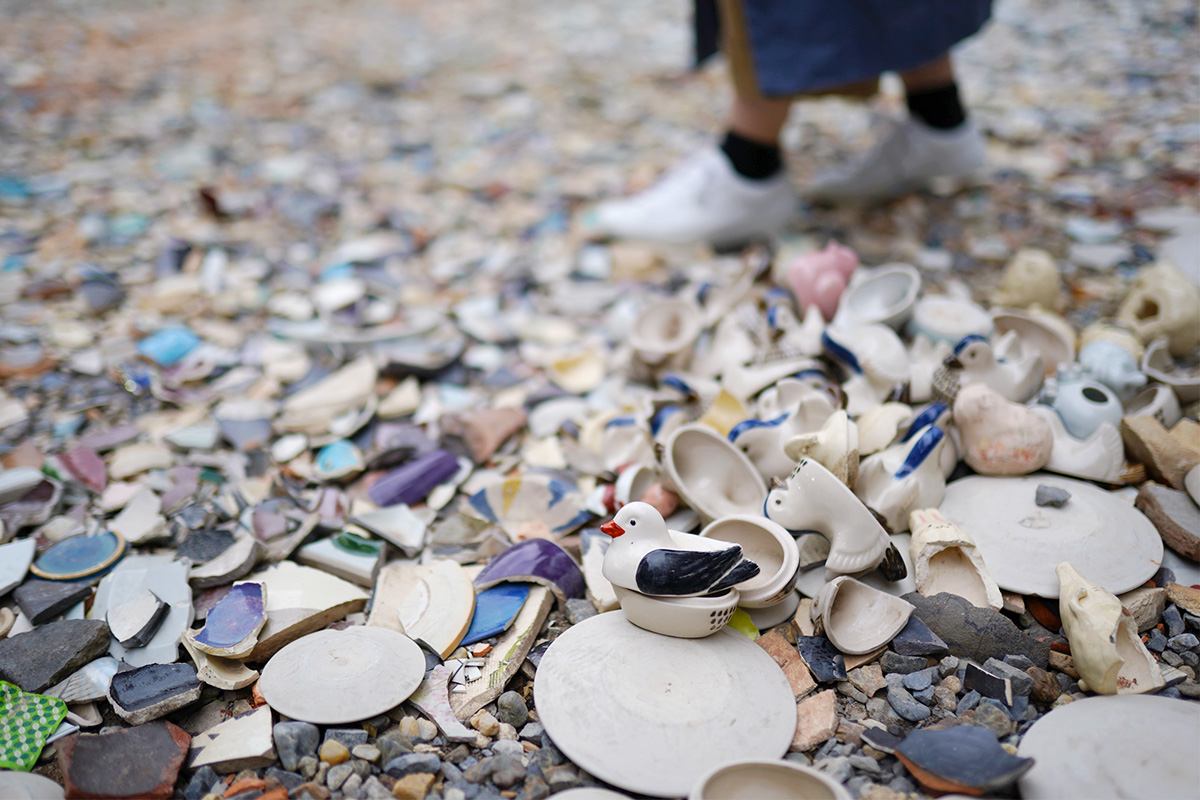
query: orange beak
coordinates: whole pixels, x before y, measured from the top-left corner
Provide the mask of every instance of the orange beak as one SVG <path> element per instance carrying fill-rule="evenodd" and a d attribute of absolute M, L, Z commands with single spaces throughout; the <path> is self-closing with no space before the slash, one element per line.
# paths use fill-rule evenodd
<path fill-rule="evenodd" d="M 624 534 L 625 530 L 622 528 L 614 520 L 606 523 L 600 526 L 600 530 L 611 537 L 616 538 Z"/>

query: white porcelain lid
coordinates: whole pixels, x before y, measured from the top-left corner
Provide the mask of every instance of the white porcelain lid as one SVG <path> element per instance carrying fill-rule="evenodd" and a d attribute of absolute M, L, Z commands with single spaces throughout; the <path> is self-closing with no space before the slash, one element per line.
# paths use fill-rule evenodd
<path fill-rule="evenodd" d="M 971 476 L 947 485 L 945 498 L 939 509 L 944 517 L 962 527 L 974 540 L 992 576 L 1003 590 L 1057 599 L 1059 590 L 1055 567 L 1062 561 L 1070 561 L 1084 576 L 1116 595 L 1140 586 L 1158 570 L 1163 558 L 1163 543 L 1152 523 L 1126 500 L 1089 483 L 1043 473 L 1020 477 Z M 1036 506 L 1034 499 L 1038 484 L 1066 490 L 1072 496 L 1062 508 Z"/>
<path fill-rule="evenodd" d="M 1057 800 L 1061 798 L 1196 798 L 1200 782 L 1200 704 L 1191 701 L 1146 695 L 1094 696 L 1056 708 L 1030 727 L 1019 747 L 1018 756 L 1036 759 L 1033 768 L 1018 780 L 1023 800 Z"/>
<path fill-rule="evenodd" d="M 536 672 L 535 693 L 540 720 L 557 746 L 578 765 L 595 776 L 622 789 L 654 796 L 681 797 L 713 764 L 742 759 L 778 759 L 788 750 L 796 728 L 796 707 L 792 692 L 781 670 L 763 650 L 741 634 L 725 630 L 703 639 L 683 639 L 658 635 L 632 625 L 619 610 L 592 617 L 570 628 L 549 647 Z"/>

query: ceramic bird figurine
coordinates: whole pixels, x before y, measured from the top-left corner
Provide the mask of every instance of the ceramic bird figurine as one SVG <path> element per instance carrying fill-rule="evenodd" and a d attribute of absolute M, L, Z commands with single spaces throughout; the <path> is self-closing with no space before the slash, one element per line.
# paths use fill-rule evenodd
<path fill-rule="evenodd" d="M 1080 349 L 1077 359 L 1083 371 L 1094 380 L 1103 384 L 1113 391 L 1123 402 L 1127 402 L 1147 381 L 1147 376 L 1140 370 L 1136 356 L 1124 348 L 1110 341 L 1092 341 Z"/>
<path fill-rule="evenodd" d="M 938 507 L 945 496 L 945 480 L 940 463 L 940 451 L 946 441 L 944 430 L 936 426 L 930 426 L 910 440 L 870 456 L 862 461 L 854 489 L 856 494 L 867 506 L 883 516 L 894 533 L 908 530 L 910 512 L 919 508 Z"/>
<path fill-rule="evenodd" d="M 934 373 L 932 391 L 934 400 L 952 405 L 960 389 L 972 384 L 984 384 L 1008 400 L 1024 402 L 1034 395 L 1041 383 L 1043 372 L 1040 354 L 1032 353 L 1011 361 L 998 358 L 987 338 L 976 334 L 965 336 L 955 347 L 953 355 Z"/>
<path fill-rule="evenodd" d="M 758 565 L 744 557 L 740 546 L 667 529 L 663 516 L 650 505 L 642 502 L 633 502 L 623 507 L 610 522 L 603 524 L 600 529 L 614 539 L 604 556 L 602 574 L 613 584 L 651 596 L 698 596 L 722 592 L 757 575 L 760 570 Z"/>
<path fill-rule="evenodd" d="M 975 384 L 962 388 L 953 407 L 954 421 L 961 434 L 964 460 L 976 471 L 985 475 L 1024 475 L 1042 468 L 1049 460 L 1054 442 L 1050 425 L 1031 409 L 1008 400 L 984 384 Z"/>
<path fill-rule="evenodd" d="M 1032 410 L 1048 423 L 1052 432 L 1053 444 L 1049 460 L 1045 466 L 1045 470 L 1075 477 L 1111 483 L 1122 483 L 1126 466 L 1124 445 L 1118 428 L 1110 423 L 1100 423 L 1093 432 L 1085 438 L 1074 437 L 1067 429 L 1058 412 L 1052 407 L 1040 404 L 1031 406 Z"/>
<path fill-rule="evenodd" d="M 889 327 L 880 323 L 849 327 L 829 327 L 822 335 L 822 342 L 828 355 L 841 364 L 849 374 L 843 388 L 847 396 L 846 410 L 852 416 L 859 416 L 871 408 L 882 403 L 897 386 L 906 383 L 910 376 L 908 356 L 900 337 Z"/>
<path fill-rule="evenodd" d="M 846 411 L 839 410 L 830 415 L 818 431 L 791 436 L 784 441 L 783 450 L 794 466 L 796 461 L 806 457 L 819 462 L 847 486 L 853 489 L 857 477 L 859 466 L 859 446 L 857 425 L 849 417 Z"/>
<path fill-rule="evenodd" d="M 792 409 L 769 419 L 747 419 L 734 426 L 728 435 L 729 441 L 746 455 L 763 477 L 769 479 L 786 476 L 795 466 L 796 457 L 789 455 L 786 444 L 795 437 L 818 431 L 835 412 L 830 395 L 792 379 L 784 379 L 800 386 L 801 391 L 785 393 L 792 399 Z"/>
<path fill-rule="evenodd" d="M 853 250 L 834 242 L 829 242 L 823 250 L 804 254 L 796 258 L 787 270 L 787 279 L 795 295 L 798 306 L 808 315 L 814 306 L 826 320 L 831 320 L 836 312 L 838 303 L 850 277 L 858 265 L 858 259 Z"/>
<path fill-rule="evenodd" d="M 827 570 L 845 574 L 855 574 L 882 565 L 881 570 L 889 580 L 899 580 L 906 575 L 906 567 L 882 524 L 843 482 L 817 461 L 803 457 L 785 483 L 776 486 L 768 495 L 764 510 L 765 516 L 794 533 L 810 531 L 822 534 L 830 543 L 830 551 L 825 563 Z"/>

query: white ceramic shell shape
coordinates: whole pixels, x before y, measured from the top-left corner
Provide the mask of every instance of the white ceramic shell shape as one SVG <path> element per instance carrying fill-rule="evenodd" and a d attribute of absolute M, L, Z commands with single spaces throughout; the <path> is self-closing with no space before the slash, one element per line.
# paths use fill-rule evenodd
<path fill-rule="evenodd" d="M 901 263 L 890 263 L 871 269 L 859 269 L 853 276 L 850 284 L 841 296 L 835 324 L 844 325 L 883 324 L 899 329 L 909 318 L 922 288 L 920 273 L 912 265 Z"/>
<path fill-rule="evenodd" d="M 686 800 L 764 800 L 768 798 L 792 798 L 800 800 L 852 800 L 846 788 L 815 768 L 804 766 L 784 760 L 768 761 L 756 760 L 730 763 L 719 766 L 698 779 Z"/>
<path fill-rule="evenodd" d="M 1110 423 L 1103 422 L 1085 439 L 1074 437 L 1067 430 L 1059 414 L 1051 406 L 1039 405 L 1030 406 L 1032 410 L 1048 424 L 1052 432 L 1053 443 L 1049 458 L 1044 467 L 1048 471 L 1080 478 L 1120 484 L 1125 467 L 1124 447 L 1118 428 Z"/>
<path fill-rule="evenodd" d="M 879 564 L 890 544 L 887 533 L 872 513 L 843 482 L 817 461 L 805 458 L 801 459 L 783 487 L 775 488 L 768 494 L 765 511 L 767 517 L 790 531 L 816 531 L 830 541 L 830 550 L 825 567 L 834 572 L 852 574 L 868 570 Z"/>
<path fill-rule="evenodd" d="M 1060 584 L 1059 596 L 1061 619 L 1081 681 L 1081 688 L 1100 694 L 1135 694 L 1159 689 L 1165 682 L 1156 661 L 1146 649 L 1137 634 L 1137 624 L 1115 595 L 1089 581 L 1065 560 L 1055 568 Z"/>
<path fill-rule="evenodd" d="M 960 527 L 942 517 L 936 508 L 924 508 L 911 511 L 909 524 L 912 531 L 910 550 L 918 592 L 928 597 L 946 591 L 962 597 L 978 607 L 987 607 L 999 611 L 1003 605 L 1001 591 L 989 572 L 971 537 Z"/>
<path fill-rule="evenodd" d="M 676 430 L 667 441 L 662 459 L 668 480 L 689 506 L 696 510 L 705 524 L 719 517 L 742 513 L 759 513 L 767 493 L 763 479 L 748 458 L 724 438 L 710 428 L 700 425 L 685 425 Z"/>
<path fill-rule="evenodd" d="M 839 576 L 825 585 L 813 601 L 811 612 L 814 621 L 820 619 L 826 636 L 839 651 L 851 655 L 867 653 L 886 645 L 904 628 L 915 607 L 907 602 L 847 576 Z"/>
<path fill-rule="evenodd" d="M 650 366 L 656 366 L 691 349 L 702 328 L 702 316 L 700 308 L 690 300 L 678 298 L 665 298 L 652 303 L 639 314 L 629 331 L 629 341 L 639 358 Z M 687 364 L 675 365 L 681 368 Z"/>

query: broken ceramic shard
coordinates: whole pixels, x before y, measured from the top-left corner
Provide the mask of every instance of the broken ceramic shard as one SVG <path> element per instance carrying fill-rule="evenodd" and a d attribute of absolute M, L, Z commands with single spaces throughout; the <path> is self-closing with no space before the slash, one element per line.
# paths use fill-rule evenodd
<path fill-rule="evenodd" d="M 856 273 L 840 299 L 834 322 L 838 325 L 858 325 L 882 323 L 897 329 L 903 326 L 911 316 L 921 288 L 920 273 L 911 265 L 900 263 L 891 263 L 867 270 L 861 270 Z"/>
<path fill-rule="evenodd" d="M 446 559 L 438 559 L 425 566 L 409 562 L 394 562 L 380 569 L 375 585 L 367 626 L 383 628 L 406 634 L 412 638 L 424 641 L 444 658 L 454 651 L 469 627 L 475 602 L 475 590 L 468 575 L 456 562 Z"/>
<path fill-rule="evenodd" d="M 843 653 L 850 655 L 868 653 L 886 645 L 906 624 L 913 611 L 913 605 L 846 576 L 839 576 L 828 583 L 814 599 L 811 612 L 813 620 L 820 620 L 827 638 Z"/>
<path fill-rule="evenodd" d="M 256 769 L 272 765 L 276 760 L 272 730 L 272 713 L 270 707 L 263 706 L 223 722 L 192 738 L 188 764 L 189 768 L 195 770 L 205 766 L 211 767 L 218 773 L 235 773 L 245 769 Z"/>
<path fill-rule="evenodd" d="M 601 613 L 619 608 L 619 604 L 611 583 L 602 574 L 604 556 L 612 541 L 610 537 L 596 529 L 586 527 L 581 534 L 582 569 L 586 583 L 588 599 Z"/>
<path fill-rule="evenodd" d="M 932 792 L 959 792 L 975 796 L 989 792 L 997 792 L 1012 784 L 1033 767 L 1034 759 L 1014 756 L 1002 748 L 991 731 L 983 727 L 967 724 L 941 730 L 913 730 L 896 749 L 896 755 L 923 787 Z"/>
<path fill-rule="evenodd" d="M 258 635 L 266 621 L 266 591 L 261 583 L 243 582 L 233 586 L 228 593 L 207 615 L 204 627 L 195 633 L 190 633 L 186 636 L 197 649 L 209 655 L 225 658 L 243 658 L 252 651 L 258 640 Z"/>
<path fill-rule="evenodd" d="M 805 458 L 819 462 L 849 487 L 855 487 L 860 463 L 860 455 L 857 425 L 850 420 L 846 411 L 838 410 L 829 416 L 817 431 L 790 436 L 783 444 L 783 451 L 792 464 L 788 471 L 794 468 L 795 462 Z"/>
<path fill-rule="evenodd" d="M 328 481 L 340 481 L 356 475 L 365 468 L 362 452 L 351 442 L 343 439 L 339 439 L 326 445 L 318 451 L 314 468 L 314 476 L 317 480 Z"/>
<path fill-rule="evenodd" d="M 150 664 L 115 674 L 110 684 L 107 697 L 117 715 L 131 725 L 139 725 L 162 716 L 199 700 L 201 687 L 194 668 L 189 664 L 175 663 L 171 664 Z"/>
<path fill-rule="evenodd" d="M 1049 458 L 1044 466 L 1046 470 L 1069 476 L 1113 483 L 1121 482 L 1126 467 L 1125 450 L 1117 426 L 1102 421 L 1090 435 L 1081 439 L 1070 434 L 1058 412 L 1049 406 L 1037 404 L 1030 408 L 1050 426 L 1053 442 Z"/>
<path fill-rule="evenodd" d="M 636 318 L 629 330 L 628 339 L 637 356 L 648 366 L 667 369 L 686 369 L 692 347 L 702 328 L 701 310 L 690 299 L 674 298 L 664 298 L 651 303 Z"/>
<path fill-rule="evenodd" d="M 425 659 L 419 647 L 408 637 L 394 631 L 372 627 L 356 627 L 341 631 L 319 631 L 291 643 L 274 654 L 263 669 L 258 689 L 271 708 L 292 718 L 316 724 L 341 724 L 377 716 L 400 704 L 417 689 L 424 677 Z M 364 684 L 371 687 L 369 692 L 361 691 Z"/>
<path fill-rule="evenodd" d="M 211 656 L 197 649 L 190 637 L 184 636 L 182 643 L 196 668 L 197 679 L 201 682 L 222 690 L 230 691 L 242 688 L 255 682 L 259 676 L 258 672 L 248 667 L 240 660 Z"/>
<path fill-rule="evenodd" d="M 125 560 L 99 583 L 91 611 L 92 618 L 105 618 L 111 609 L 119 608 L 143 595 L 147 589 L 170 608 L 147 644 L 131 649 L 114 638 L 108 647 L 111 655 L 133 666 L 142 666 L 152 663 L 172 663 L 178 659 L 178 645 L 194 616 L 191 591 L 188 585 L 188 567 L 186 562 L 175 561 L 168 555 L 133 556 Z"/>
<path fill-rule="evenodd" d="M 910 546 L 917 591 L 926 596 L 947 592 L 963 597 L 977 607 L 988 607 L 998 611 L 1004 606 L 1001 592 L 989 573 L 983 559 L 969 534 L 960 527 L 948 521 L 934 508 L 913 510 L 910 523 L 913 532 Z"/>
<path fill-rule="evenodd" d="M 586 506 L 586 498 L 577 488 L 563 481 L 532 474 L 507 478 L 473 494 L 470 498 L 471 507 L 485 519 L 498 523 L 515 543 L 533 538 L 558 538 L 575 530 L 592 517 Z"/>
<path fill-rule="evenodd" d="M 709 428 L 699 425 L 687 425 L 678 429 L 667 441 L 663 460 L 670 486 L 693 508 L 699 513 L 704 524 L 723 516 L 741 513 L 758 513 L 767 494 L 762 477 L 746 456 L 723 437 Z"/>
<path fill-rule="evenodd" d="M 0 679 L 8 680 L 27 692 L 39 692 L 70 676 L 77 669 L 103 653 L 109 642 L 109 632 L 106 624 L 98 620 L 69 619 L 48 623 L 20 634 L 12 634 L 0 641 Z"/>
<path fill-rule="evenodd" d="M 113 636 L 122 646 L 128 649 L 143 647 L 150 642 L 168 612 L 169 606 L 150 590 L 146 589 L 128 601 L 108 610 L 105 616 Z"/>
<path fill-rule="evenodd" d="M 29 467 L 19 467 L 14 469 L 0 470 L 0 505 L 6 505 L 23 497 L 43 482 L 45 476 L 40 470 Z"/>
<path fill-rule="evenodd" d="M 1024 310 L 1013 308 L 999 308 L 992 311 L 992 319 L 999 342 L 1012 340 L 1009 334 L 1015 335 L 1015 344 L 1020 354 L 1035 354 L 1041 357 L 1043 377 L 1055 376 L 1060 365 L 1069 364 L 1075 359 L 1076 330 L 1068 321 L 1058 314 L 1038 308 Z"/>
<path fill-rule="evenodd" d="M 371 587 L 384 558 L 384 543 L 346 531 L 332 537 L 302 546 L 294 555 L 298 562 L 307 566 L 320 568 L 324 571 L 366 587 Z"/>
<path fill-rule="evenodd" d="M 795 702 L 791 687 L 772 657 L 740 634 L 722 633 L 700 640 L 661 637 L 630 624 L 622 613 L 598 615 L 577 624 L 556 639 L 540 662 L 535 682 L 539 716 L 546 732 L 570 759 L 589 773 L 629 791 L 669 797 L 681 796 L 716 763 L 745 759 L 779 759 L 788 748 L 796 729 Z M 594 691 L 597 685 L 639 686 L 637 703 L 624 702 L 612 693 Z M 753 708 L 759 711 L 749 716 L 734 712 L 738 708 Z"/>
<path fill-rule="evenodd" d="M 830 552 L 824 565 L 831 571 L 847 574 L 862 572 L 879 564 L 891 545 L 887 533 L 876 518 L 845 484 L 818 462 L 802 458 L 784 486 L 772 489 L 767 498 L 765 508 L 767 517 L 792 532 L 811 531 L 822 533 L 830 542 Z"/>
<path fill-rule="evenodd" d="M 962 438 L 964 461 L 979 473 L 990 475 L 1021 475 L 1036 471 L 1045 465 L 1051 456 L 1054 440 L 1050 425 L 1031 409 L 1008 400 L 986 385 L 974 384 L 961 389 L 954 403 L 954 419 Z"/>
<path fill-rule="evenodd" d="M 1130 330 L 1145 344 L 1160 336 L 1166 337 L 1171 354 L 1178 358 L 1194 354 L 1200 345 L 1200 288 L 1190 281 L 1175 265 L 1165 261 L 1160 261 L 1140 271 L 1117 311 L 1117 322 Z"/>
<path fill-rule="evenodd" d="M 109 476 L 115 480 L 123 480 L 153 469 L 165 469 L 172 465 L 173 457 L 170 451 L 158 445 L 145 443 L 128 445 L 114 452 L 109 460 Z"/>
<path fill-rule="evenodd" d="M 427 524 L 425 520 L 406 505 L 398 504 L 385 508 L 354 513 L 353 521 L 402 550 L 407 557 L 414 557 L 424 546 Z"/>
<path fill-rule="evenodd" d="M 584 577 L 578 566 L 568 553 L 552 541 L 541 539 L 532 539 L 515 545 L 492 557 L 473 582 L 477 590 L 484 590 L 503 582 L 509 581 L 538 583 L 547 587 L 554 593 L 561 607 L 565 607 L 567 598 L 584 596 Z"/>
<path fill-rule="evenodd" d="M 436 724 L 438 728 L 449 741 L 460 742 L 475 742 L 477 737 L 477 732 L 466 726 L 453 714 L 448 697 L 448 684 L 452 670 L 444 664 L 439 664 L 431 670 L 421 684 L 408 699 L 410 703 Z"/>
<path fill-rule="evenodd" d="M 13 596 L 21 610 L 33 625 L 39 625 L 60 615 L 91 596 L 91 587 L 87 585 L 33 579 L 25 582 L 13 592 Z"/>
<path fill-rule="evenodd" d="M 525 603 L 530 593 L 529 585 L 513 584 L 500 584 L 478 592 L 475 603 L 475 608 L 470 625 L 460 644 L 470 645 L 503 632 L 509 627 Z"/>
<path fill-rule="evenodd" d="M 112 531 L 123 537 L 132 545 L 139 545 L 165 536 L 168 532 L 166 520 L 161 514 L 162 505 L 157 493 L 147 488 L 143 488 L 128 502 L 120 514 L 110 521 L 109 526 Z"/>
<path fill-rule="evenodd" d="M 699 778 L 689 793 L 687 800 L 754 800 L 762 798 L 808 798 L 824 800 L 851 800 L 851 795 L 845 787 L 826 774 L 814 768 L 787 761 L 748 760 L 725 764 L 715 768 Z"/>
<path fill-rule="evenodd" d="M 806 253 L 797 257 L 787 268 L 787 278 L 798 305 L 807 315 L 809 307 L 815 307 L 826 320 L 833 320 L 845 287 L 858 265 L 858 258 L 851 249 L 832 241 L 823 250 Z"/>
<path fill-rule="evenodd" d="M 195 588 L 202 589 L 229 583 L 244 576 L 253 569 L 260 559 L 263 551 L 262 545 L 251 535 L 235 536 L 235 542 L 215 558 L 190 570 L 189 581 Z"/>
<path fill-rule="evenodd" d="M 1057 564 L 1056 570 L 1060 583 L 1059 597 L 1063 628 L 1071 644 L 1071 652 L 1081 679 L 1081 688 L 1101 694 L 1128 694 L 1155 691 L 1163 685 L 1163 678 L 1155 660 L 1140 640 L 1133 618 L 1112 593 L 1089 581 L 1067 561 Z"/>
<path fill-rule="evenodd" d="M 371 499 L 377 506 L 384 507 L 400 504 L 412 505 L 425 499 L 434 487 L 452 477 L 459 469 L 457 461 L 452 454 L 444 450 L 436 450 L 389 472 L 372 485 L 368 493 Z"/>
<path fill-rule="evenodd" d="M 966 297 L 950 295 L 927 295 L 918 301 L 912 309 L 912 319 L 909 326 L 914 334 L 924 336 L 932 340 L 953 344 L 968 336 L 990 336 L 993 331 L 992 319 L 986 310 Z"/>
<path fill-rule="evenodd" d="M 946 433 L 934 424 L 907 441 L 864 459 L 860 467 L 858 479 L 854 485 L 855 494 L 871 509 L 882 516 L 891 532 L 902 532 L 908 529 L 908 519 L 911 512 L 917 508 L 936 507 L 944 497 L 945 481 L 941 466 L 941 452 L 946 443 Z"/>
<path fill-rule="evenodd" d="M 348 582 L 319 570 L 285 561 L 250 575 L 249 581 L 261 584 L 265 590 L 267 622 L 258 634 L 258 643 L 245 660 L 256 663 L 263 663 L 286 644 L 363 609 L 369 596 L 361 589 Z"/>
<path fill-rule="evenodd" d="M 91 449 L 83 446 L 77 446 L 72 449 L 58 454 L 58 460 L 70 473 L 77 480 L 96 492 L 102 493 L 106 487 L 108 478 L 106 465 L 103 459 Z"/>
<path fill-rule="evenodd" d="M 58 762 L 69 796 L 142 797 L 151 800 L 167 800 L 173 796 L 175 781 L 185 759 L 191 736 L 170 722 L 156 721 L 145 725 L 98 734 L 81 734 L 69 737 L 58 745 Z M 147 752 L 159 756 L 151 762 L 146 759 Z"/>
<path fill-rule="evenodd" d="M 117 673 L 118 663 L 116 659 L 105 656 L 90 662 L 44 692 L 48 696 L 57 697 L 69 704 L 85 703 L 105 698 L 112 678 Z"/>
<path fill-rule="evenodd" d="M 1060 310 L 1063 304 L 1063 296 L 1057 262 L 1052 255 L 1044 250 L 1035 248 L 1023 248 L 1006 264 L 996 296 L 996 304 L 1021 308 L 1035 306 L 1050 310 Z"/>
<path fill-rule="evenodd" d="M 43 553 L 30 567 L 30 572 L 39 577 L 49 580 L 76 580 L 98 576 L 113 568 L 126 553 L 127 545 L 121 535 L 111 532 L 106 532 L 91 536 L 77 536 L 59 542 Z"/>
<path fill-rule="evenodd" d="M 22 691 L 15 685 L 0 680 L 0 769 L 28 771 L 35 766 L 45 744 L 67 714 L 66 704 L 60 699 Z"/>
<path fill-rule="evenodd" d="M 0 597 L 2 597 L 21 583 L 32 564 L 36 549 L 36 542 L 31 538 L 22 539 L 6 544 L 0 545 Z"/>

